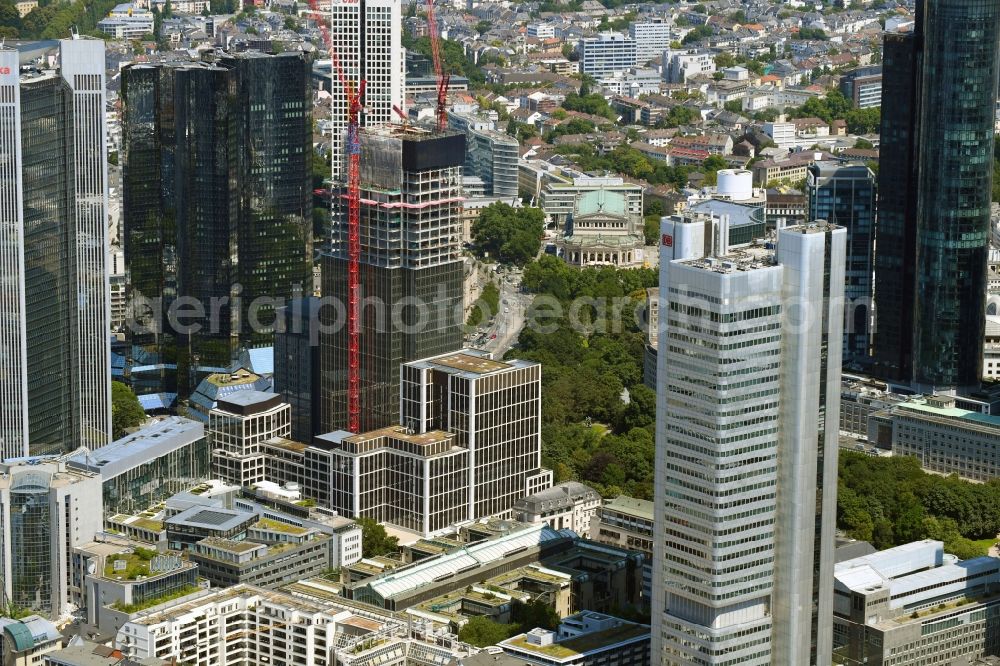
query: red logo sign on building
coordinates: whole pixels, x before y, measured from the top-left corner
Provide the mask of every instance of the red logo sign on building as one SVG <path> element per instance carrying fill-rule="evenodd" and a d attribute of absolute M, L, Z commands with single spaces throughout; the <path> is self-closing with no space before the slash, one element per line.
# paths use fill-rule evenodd
<path fill-rule="evenodd" d="M 667 234 L 662 234 L 662 245 L 666 247 L 672 247 L 673 243 L 673 239 L 671 235 Z"/>

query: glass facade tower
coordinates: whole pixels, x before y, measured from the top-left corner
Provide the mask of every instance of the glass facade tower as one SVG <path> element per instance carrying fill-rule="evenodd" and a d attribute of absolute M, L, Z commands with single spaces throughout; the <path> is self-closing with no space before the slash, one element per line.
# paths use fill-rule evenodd
<path fill-rule="evenodd" d="M 880 170 L 875 296 L 876 322 L 874 353 L 876 363 L 886 377 L 924 387 L 969 387 L 980 381 L 984 333 L 986 276 L 997 82 L 1000 75 L 1000 5 L 994 0 L 919 0 L 913 34 L 886 36 L 883 72 L 882 159 Z"/>
<path fill-rule="evenodd" d="M 274 56 L 251 52 L 219 58 L 217 62 L 191 62 L 130 66 L 123 73 L 123 116 L 124 236 L 130 306 L 137 325 L 128 327 L 130 368 L 142 368 L 142 380 L 133 375 L 137 392 L 191 392 L 203 372 L 229 365 L 240 347 L 268 346 L 273 341 L 275 308 L 311 285 L 312 246 L 309 177 L 311 130 L 308 63 L 300 53 L 285 53 Z M 172 322 L 168 312 L 179 298 L 194 299 L 203 314 L 197 327 L 184 326 L 192 320 Z"/>
<path fill-rule="evenodd" d="M 808 167 L 807 184 L 810 220 L 824 220 L 845 228 L 847 232 L 847 252 L 845 268 L 845 310 L 843 358 L 845 362 L 866 361 L 869 356 L 871 307 L 872 303 L 872 278 L 874 262 L 874 242 L 876 193 L 875 176 L 866 165 L 844 165 L 827 162 L 817 162 Z"/>
<path fill-rule="evenodd" d="M 462 344 L 464 263 L 460 255 L 461 168 L 465 158 L 465 135 L 452 131 L 438 133 L 419 128 L 393 125 L 361 131 L 361 226 L 360 304 L 361 433 L 399 424 L 400 364 L 458 350 Z M 321 337 L 320 426 L 323 433 L 347 428 L 348 333 L 346 323 L 348 251 L 346 198 L 336 203 L 330 250 L 324 259 L 322 293 L 333 303 L 321 309 L 319 318 L 328 332 Z"/>
<path fill-rule="evenodd" d="M 107 263 L 107 192 L 105 124 L 104 43 L 96 39 L 60 40 L 61 71 L 20 71 L 17 51 L 0 48 L 0 104 L 0 266 L 0 358 L 4 367 L 0 377 L 0 457 L 49 454 L 71 450 L 82 444 L 94 449 L 108 442 L 110 434 L 110 303 Z"/>

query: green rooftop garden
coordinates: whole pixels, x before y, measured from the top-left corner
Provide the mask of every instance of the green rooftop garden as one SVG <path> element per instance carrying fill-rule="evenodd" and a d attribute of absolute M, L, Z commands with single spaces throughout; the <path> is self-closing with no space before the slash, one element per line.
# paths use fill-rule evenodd
<path fill-rule="evenodd" d="M 144 529 L 155 532 L 163 531 L 163 522 L 149 518 L 142 517 L 129 524 L 129 526 Z"/>
<path fill-rule="evenodd" d="M 155 550 L 136 547 L 133 553 L 119 553 L 106 558 L 104 570 L 104 576 L 113 579 L 134 580 L 141 576 L 151 576 L 149 565 L 151 560 L 157 554 Z M 120 565 L 116 568 L 117 562 L 125 562 L 125 565 Z"/>
<path fill-rule="evenodd" d="M 129 614 L 136 613 L 141 611 L 191 594 L 199 590 L 198 586 L 187 584 L 173 591 L 132 604 L 124 604 L 119 601 L 111 605 L 111 608 Z"/>
<path fill-rule="evenodd" d="M 292 525 L 282 522 L 266 518 L 262 518 L 251 527 L 255 529 L 267 530 L 294 535 L 302 535 L 308 532 L 308 529 Z"/>

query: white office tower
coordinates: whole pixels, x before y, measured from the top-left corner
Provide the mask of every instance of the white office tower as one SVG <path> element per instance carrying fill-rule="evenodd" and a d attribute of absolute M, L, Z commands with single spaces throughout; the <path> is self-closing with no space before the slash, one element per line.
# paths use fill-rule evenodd
<path fill-rule="evenodd" d="M 95 449 L 109 442 L 111 423 L 110 392 L 110 351 L 107 216 L 107 157 L 105 135 L 105 42 L 94 39 L 60 40 L 61 71 L 20 72 L 17 50 L 0 47 L 0 367 L 0 458 L 58 453 L 84 445 Z"/>
<path fill-rule="evenodd" d="M 740 664 L 750 666 L 829 665 L 832 651 L 832 597 L 843 286 L 846 230 L 821 222 L 780 230 L 776 251 L 755 245 L 729 252 L 727 221 L 673 218 L 662 224 L 659 334 L 652 655 L 654 663 L 670 666 Z"/>
<path fill-rule="evenodd" d="M 356 87 L 363 79 L 366 83 L 365 93 L 362 99 L 363 109 L 360 115 L 360 126 L 365 127 L 389 124 L 400 120 L 392 106 L 403 107 L 405 80 L 404 53 L 401 42 L 401 0 L 332 0 L 331 38 L 334 54 L 331 77 L 332 111 L 332 130 L 331 145 L 333 178 L 336 183 L 347 176 L 344 161 L 344 146 L 348 112 L 347 95 L 339 77 L 337 68 L 338 60 L 348 84 Z"/>

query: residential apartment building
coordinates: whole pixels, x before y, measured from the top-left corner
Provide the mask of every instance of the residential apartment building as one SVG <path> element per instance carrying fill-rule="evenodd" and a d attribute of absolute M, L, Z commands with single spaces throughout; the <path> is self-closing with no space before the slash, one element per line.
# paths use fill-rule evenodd
<path fill-rule="evenodd" d="M 923 389 L 979 386 L 981 380 L 990 224 L 990 190 L 997 87 L 1000 71 L 1000 4 L 987 0 L 942 0 L 917 3 L 915 28 L 909 33 L 885 35 L 883 53 L 883 97 L 894 102 L 883 106 L 880 153 L 875 305 L 878 318 L 873 348 L 877 370 L 889 379 L 911 383 Z M 984 82 L 982 86 L 963 86 L 964 80 Z"/>
<path fill-rule="evenodd" d="M 807 169 L 806 187 L 809 198 L 809 219 L 824 220 L 847 229 L 847 251 L 845 269 L 845 281 L 843 360 L 848 361 L 860 361 L 869 358 L 872 306 L 876 204 L 876 177 L 868 167 L 860 164 L 846 165 L 822 161 L 811 164 Z"/>
<path fill-rule="evenodd" d="M 636 66 L 644 66 L 655 58 L 662 56 L 663 52 L 668 49 L 671 41 L 671 24 L 665 19 L 658 17 L 634 22 L 629 25 L 629 37 L 635 42 L 636 58 Z"/>
<path fill-rule="evenodd" d="M 947 475 L 954 474 L 973 481 L 984 482 L 1000 476 L 1000 460 L 997 456 L 996 443 L 1000 433 L 1000 416 L 993 416 L 957 407 L 954 397 L 943 394 L 897 402 L 887 409 L 869 415 L 867 436 L 870 442 L 881 448 L 891 449 L 894 455 L 915 456 L 925 470 Z"/>
<path fill-rule="evenodd" d="M 398 122 L 398 117 L 392 107 L 404 107 L 405 71 L 404 51 L 401 41 L 401 3 L 395 0 L 331 0 L 332 19 L 330 28 L 331 48 L 337 55 L 343 78 L 335 71 L 331 77 L 331 155 L 333 181 L 338 184 L 346 181 L 346 161 L 345 144 L 348 119 L 348 92 L 341 81 L 353 86 L 364 80 L 366 84 L 359 121 L 360 127 L 373 127 Z"/>
<path fill-rule="evenodd" d="M 698 76 L 711 76 L 716 70 L 713 52 L 694 50 L 673 51 L 668 49 L 663 53 L 664 71 L 664 78 L 669 83 L 685 83 L 691 78 Z"/>
<path fill-rule="evenodd" d="M 193 663 L 209 658 L 212 663 L 224 663 L 230 666 L 248 666 L 265 663 L 277 666 L 330 666 L 330 653 L 338 623 L 351 617 L 350 613 L 301 598 L 246 585 L 204 592 L 183 598 L 174 603 L 137 616 L 125 624 L 117 633 L 113 646 L 133 660 L 155 657 Z M 268 640 L 255 640 L 256 636 L 267 636 Z"/>
<path fill-rule="evenodd" d="M 462 345 L 464 264 L 461 254 L 461 172 L 466 153 L 465 135 L 451 130 L 440 133 L 413 126 L 396 125 L 368 129 L 361 132 L 361 249 L 359 302 L 367 304 L 360 322 L 360 433 L 399 424 L 399 368 L 402 363 L 458 350 Z M 322 294 L 339 306 L 321 311 L 321 323 L 329 327 L 320 340 L 320 430 L 326 432 L 348 429 L 348 358 L 350 338 L 346 322 L 348 298 L 348 238 L 346 200 L 337 205 L 330 252 L 324 259 Z"/>
<path fill-rule="evenodd" d="M 821 222 L 782 229 L 778 234 L 776 252 L 752 246 L 740 252 L 730 252 L 725 221 L 665 218 L 662 225 L 657 406 L 652 662 L 668 666 L 740 663 L 750 664 L 830 664 L 840 376 L 845 229 Z M 805 309 L 811 312 L 807 322 L 798 317 Z"/>
<path fill-rule="evenodd" d="M 835 568 L 834 608 L 834 632 L 837 657 L 844 663 L 865 663 L 880 666 L 923 664 L 929 666 L 965 663 L 963 659 L 995 654 L 1000 647 L 1000 559 L 983 557 L 962 561 L 946 553 L 940 541 L 925 540 L 892 548 L 837 564 Z"/>
<path fill-rule="evenodd" d="M 69 612 L 74 586 L 78 591 L 82 581 L 74 579 L 71 561 L 73 547 L 93 541 L 96 534 L 104 529 L 101 509 L 101 478 L 96 474 L 68 469 L 63 459 L 52 458 L 43 462 L 33 459 L 23 459 L 0 464 L 0 543 L 2 547 L 2 567 L 0 575 L 4 598 L 13 606 L 55 619 Z"/>
<path fill-rule="evenodd" d="M 230 366 L 241 349 L 273 345 L 277 302 L 312 293 L 312 194 L 309 182 L 311 146 L 309 63 L 302 53 L 265 54 L 249 50 L 204 62 L 179 61 L 129 65 L 122 72 L 123 132 L 122 168 L 124 248 L 129 278 L 129 302 L 138 323 L 127 330 L 127 373 L 140 369 L 143 379 L 134 383 L 138 392 L 191 395 L 204 376 Z M 201 310 L 202 318 L 170 316 L 175 311 Z"/>
<path fill-rule="evenodd" d="M 5 369 L 0 380 L 0 458 L 56 454 L 84 445 L 95 449 L 109 442 L 111 433 L 110 375 L 110 309 L 107 220 L 108 210 L 104 42 L 93 38 L 59 40 L 60 71 L 21 70 L 17 49 L 0 47 L 0 106 L 2 112 L 0 148 L 9 157 L 2 168 L 0 223 L 0 349 Z"/>
<path fill-rule="evenodd" d="M 554 529 L 570 529 L 583 536 L 590 533 L 592 519 L 601 505 L 601 497 L 594 489 L 575 481 L 570 481 L 557 484 L 552 487 L 524 497 L 516 501 L 513 508 L 513 517 L 520 522 L 531 523 L 545 522 Z"/>
<path fill-rule="evenodd" d="M 631 38 L 619 33 L 610 32 L 600 34 L 596 37 L 582 39 L 579 43 L 580 67 L 582 73 L 596 78 L 607 76 L 636 66 L 636 42 Z"/>

